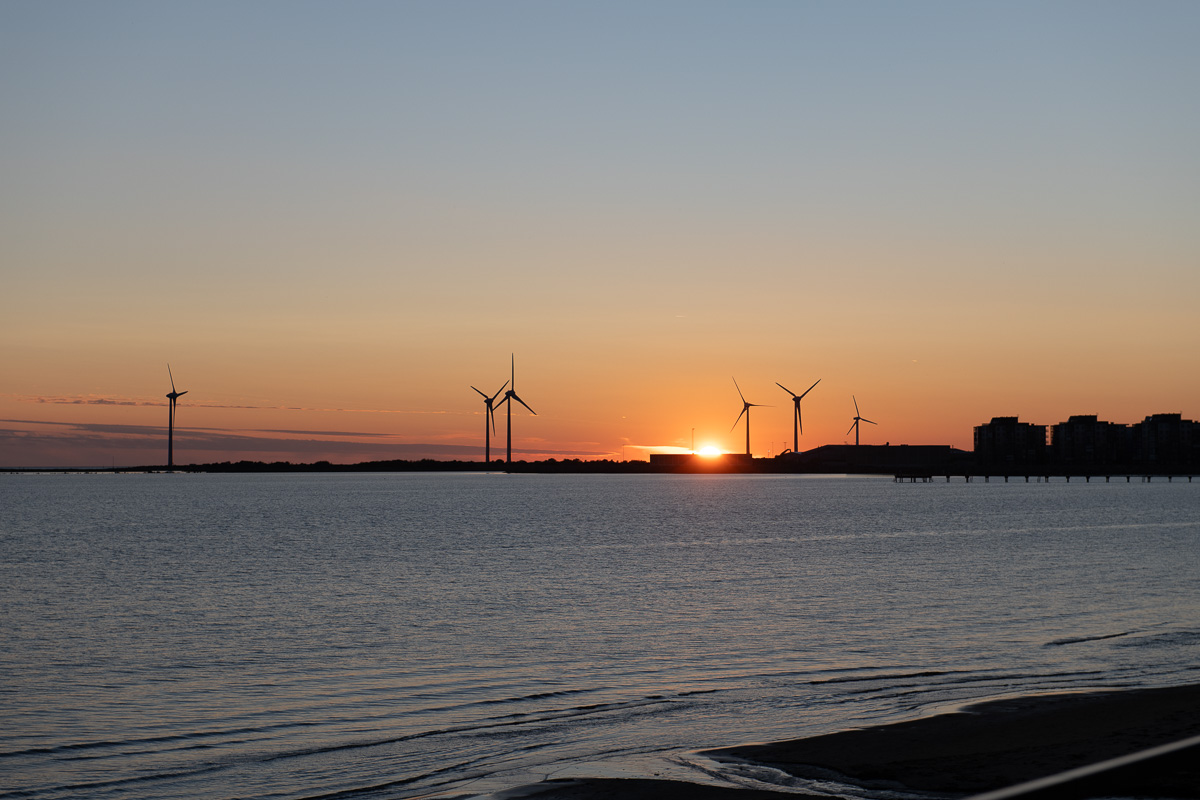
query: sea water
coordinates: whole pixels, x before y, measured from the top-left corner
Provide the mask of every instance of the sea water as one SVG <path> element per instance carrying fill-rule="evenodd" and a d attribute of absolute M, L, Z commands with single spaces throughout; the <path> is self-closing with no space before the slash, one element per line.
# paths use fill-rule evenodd
<path fill-rule="evenodd" d="M 713 766 L 688 754 L 698 749 L 810 735 L 935 713 L 972 700 L 1037 693 L 1195 682 L 1200 661 L 1200 481 L 897 484 L 877 477 L 428 474 L 221 475 L 0 475 L 0 798 L 392 798 L 489 792 L 563 774 L 702 774 Z"/>

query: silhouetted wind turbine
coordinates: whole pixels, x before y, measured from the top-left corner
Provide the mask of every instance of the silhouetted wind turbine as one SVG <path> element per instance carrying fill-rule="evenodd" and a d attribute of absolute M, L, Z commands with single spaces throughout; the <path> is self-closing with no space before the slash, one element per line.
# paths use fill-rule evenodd
<path fill-rule="evenodd" d="M 854 402 L 856 413 L 853 424 L 847 432 L 847 434 L 852 430 L 854 430 L 856 439 L 856 446 L 859 446 L 859 422 L 866 422 L 870 424 L 878 424 L 861 416 L 857 405 L 856 398 L 852 395 Z"/>
<path fill-rule="evenodd" d="M 537 415 L 515 392 L 515 358 L 510 356 L 511 361 L 510 366 L 510 379 L 507 383 L 510 387 L 504 394 L 504 399 L 499 403 L 507 405 L 506 411 L 507 417 L 507 435 L 506 468 L 511 467 L 511 401 L 515 400 L 523 406 L 527 408 L 532 414 Z"/>
<path fill-rule="evenodd" d="M 799 453 L 798 436 L 802 433 L 801 402 L 802 398 L 808 394 L 820 381 L 819 379 L 803 393 L 798 395 L 792 392 L 777 381 L 777 385 L 793 397 L 795 413 L 794 418 L 794 442 L 793 451 Z"/>
<path fill-rule="evenodd" d="M 483 397 L 486 409 L 485 416 L 485 463 L 490 463 L 490 435 L 495 431 L 494 412 L 493 404 L 495 400 L 509 383 L 507 380 L 503 386 L 492 396 L 487 395 L 473 386 L 470 387 Z"/>
<path fill-rule="evenodd" d="M 749 409 L 752 407 L 767 407 L 762 404 L 753 404 L 745 400 L 744 396 L 741 392 L 735 377 L 733 380 L 743 403 L 743 408 L 737 419 L 731 429 L 731 433 L 740 421 L 743 415 L 746 417 L 746 453 L 747 457 L 751 457 L 750 434 L 750 418 Z"/>
<path fill-rule="evenodd" d="M 177 399 L 188 392 L 177 392 L 173 381 L 173 377 L 168 363 L 169 378 L 171 379 L 172 391 L 165 396 L 169 399 L 169 425 L 168 448 L 168 469 L 173 468 L 173 428 Z"/>

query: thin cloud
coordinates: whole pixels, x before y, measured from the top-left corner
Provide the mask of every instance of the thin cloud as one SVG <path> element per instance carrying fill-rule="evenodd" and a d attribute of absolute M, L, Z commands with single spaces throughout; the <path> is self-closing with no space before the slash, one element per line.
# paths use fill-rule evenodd
<path fill-rule="evenodd" d="M 71 429 L 85 434 L 143 436 L 158 439 L 166 428 L 160 425 L 141 425 L 0 419 L 0 423 L 53 426 Z M 386 438 L 395 434 L 371 432 L 303 430 L 271 429 L 255 429 L 252 433 L 267 433 L 290 434 L 300 436 L 327 436 L 351 438 Z M 196 438 L 207 435 L 252 439 L 256 441 L 266 441 L 275 437 L 259 437 L 243 430 L 203 427 L 187 427 L 175 426 L 176 437 L 187 435 Z M 281 439 L 278 441 L 296 441 L 291 439 Z"/>
<path fill-rule="evenodd" d="M 165 399 L 161 401 L 97 395 L 85 395 L 81 396 L 15 396 L 16 401 L 40 404 L 67 405 L 129 406 L 134 407 L 164 407 L 169 404 Z M 279 407 L 267 406 L 223 404 L 189 401 L 184 404 L 191 407 L 204 408 L 272 410 L 280 410 Z"/>
<path fill-rule="evenodd" d="M 235 460 L 247 454 L 287 456 L 287 460 L 311 460 L 341 457 L 356 460 L 377 460 L 435 458 L 471 459 L 483 455 L 484 447 L 477 445 L 461 445 L 438 442 L 380 442 L 389 434 L 344 432 L 276 431 L 305 437 L 326 435 L 348 437 L 343 439 L 287 438 L 275 436 L 259 436 L 224 429 L 176 427 L 175 432 L 176 452 L 203 453 L 192 460 Z M 0 427 L 0 443 L 27 448 L 36 444 L 54 445 L 69 444 L 75 447 L 125 451 L 137 450 L 148 451 L 161 449 L 165 433 L 163 426 L 127 425 L 92 423 L 50 422 L 6 419 L 0 423 L 48 427 L 52 430 L 25 430 Z M 554 450 L 527 446 L 513 448 L 514 455 L 570 458 L 603 456 L 608 453 L 585 450 Z M 353 438 L 372 438 L 377 441 L 354 441 Z"/>
<path fill-rule="evenodd" d="M 673 444 L 641 444 L 627 443 L 623 446 L 627 449 L 639 450 L 649 453 L 688 453 L 693 452 L 689 447 Z"/>
<path fill-rule="evenodd" d="M 17 398 L 21 401 L 42 404 L 69 405 L 94 405 L 117 406 L 145 406 L 166 405 L 162 403 L 89 395 L 87 396 L 65 397 L 47 397 L 41 396 L 31 398 L 27 397 Z"/>
<path fill-rule="evenodd" d="M 255 429 L 258 433 L 277 434 L 286 434 L 306 436 L 354 437 L 375 438 L 382 438 L 394 436 L 395 434 L 372 432 L 334 431 L 308 430 L 270 429 Z M 199 430 L 222 430 L 220 429 L 196 429 Z"/>
<path fill-rule="evenodd" d="M 50 421 L 10 419 L 1 419 L 1 423 L 68 428 L 77 431 L 105 435 L 149 435 L 159 433 L 163 430 L 163 426 L 131 425 Z"/>
<path fill-rule="evenodd" d="M 339 413 L 438 416 L 450 415 L 459 416 L 471 416 L 483 413 L 478 411 L 467 412 L 438 410 L 320 407 L 312 407 L 277 405 L 261 405 L 206 402 L 197 397 L 181 401 L 182 405 L 193 408 L 280 411 L 311 413 Z M 18 402 L 50 405 L 152 407 L 166 407 L 169 402 L 162 400 L 108 395 L 38 396 L 12 394 L 7 396 Z"/>

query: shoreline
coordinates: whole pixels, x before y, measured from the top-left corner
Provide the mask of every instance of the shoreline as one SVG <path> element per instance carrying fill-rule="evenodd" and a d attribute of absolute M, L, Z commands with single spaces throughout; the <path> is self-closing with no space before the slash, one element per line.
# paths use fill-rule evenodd
<path fill-rule="evenodd" d="M 599 800 L 603 798 L 682 800 L 761 800 L 784 797 L 817 797 L 803 792 L 806 782 L 827 780 L 873 790 L 908 790 L 962 797 L 993 791 L 1200 735 L 1200 683 L 1180 686 L 1041 695 L 978 702 L 955 711 L 898 723 L 842 731 L 809 738 L 733 746 L 704 751 L 699 754 L 731 768 L 728 787 L 644 778 L 577 778 L 545 781 L 491 795 L 498 800 L 533 797 L 543 800 Z M 1179 756 L 1123 767 L 1092 780 L 1091 787 L 1105 796 L 1200 798 L 1200 759 L 1193 748 Z M 1092 795 L 1087 784 L 1045 796 L 1086 798 Z M 754 778 L 768 772 L 776 776 L 769 785 Z"/>

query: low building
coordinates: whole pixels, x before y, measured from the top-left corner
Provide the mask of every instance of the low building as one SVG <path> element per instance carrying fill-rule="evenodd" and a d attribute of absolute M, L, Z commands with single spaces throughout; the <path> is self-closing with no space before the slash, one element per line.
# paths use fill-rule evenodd
<path fill-rule="evenodd" d="M 1131 426 L 1099 420 L 1096 415 L 1074 415 L 1066 422 L 1056 424 L 1051 428 L 1050 459 L 1053 463 L 1066 466 L 1105 466 L 1134 463 L 1135 458 Z"/>
<path fill-rule="evenodd" d="M 748 471 L 754 469 L 754 460 L 748 455 L 730 453 L 714 456 L 704 456 L 691 453 L 652 453 L 649 457 L 651 466 L 662 471 L 685 472 L 735 472 Z"/>
<path fill-rule="evenodd" d="M 1200 423 L 1182 419 L 1182 414 L 1155 414 L 1145 418 L 1136 428 L 1136 448 L 1139 462 L 1148 467 L 1162 469 L 1177 469 L 1191 467 L 1200 467 Z"/>
<path fill-rule="evenodd" d="M 947 445 L 824 445 L 799 454 L 788 454 L 771 460 L 779 465 L 774 471 L 784 472 L 788 471 L 820 473 L 875 474 L 909 474 L 934 475 L 969 470 L 972 455 Z"/>
<path fill-rule="evenodd" d="M 974 450 L 977 463 L 981 466 L 1031 466 L 1044 464 L 1047 456 L 1046 426 L 1020 422 L 1016 416 L 1010 417 L 995 417 L 988 423 L 976 427 L 974 431 Z"/>

